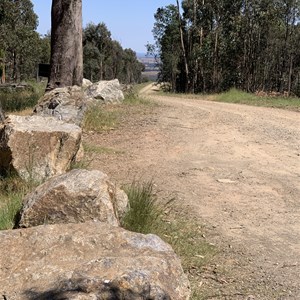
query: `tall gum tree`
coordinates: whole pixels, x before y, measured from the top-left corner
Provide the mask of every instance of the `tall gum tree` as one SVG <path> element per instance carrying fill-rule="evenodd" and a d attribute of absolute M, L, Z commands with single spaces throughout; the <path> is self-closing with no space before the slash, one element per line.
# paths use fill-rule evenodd
<path fill-rule="evenodd" d="M 83 61 L 82 38 L 82 0 L 52 0 L 51 19 L 51 48 L 50 71 L 50 75 L 47 90 L 50 90 L 55 88 L 76 85 L 81 86 L 83 77 Z"/>

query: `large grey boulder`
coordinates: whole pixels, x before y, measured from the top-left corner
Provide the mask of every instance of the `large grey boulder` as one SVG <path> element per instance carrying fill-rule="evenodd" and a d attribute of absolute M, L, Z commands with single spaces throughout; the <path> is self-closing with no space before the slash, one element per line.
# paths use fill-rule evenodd
<path fill-rule="evenodd" d="M 91 85 L 86 89 L 85 93 L 87 97 L 88 98 L 92 98 L 101 103 L 107 104 L 111 104 L 120 103 L 124 100 L 124 95 L 122 91 L 122 88 L 117 78 L 113 80 L 107 81 L 100 81 Z"/>
<path fill-rule="evenodd" d="M 109 300 L 116 299 L 136 300 L 147 299 L 160 300 L 164 299 L 181 300 L 189 299 L 190 292 L 188 280 L 183 271 L 179 260 L 170 246 L 154 235 L 145 235 L 129 232 L 121 228 L 98 222 L 86 222 L 88 223 L 39 226 L 27 229 L 0 232 L 0 295 L 5 299 L 21 300 L 54 299 L 105 299 Z"/>
<path fill-rule="evenodd" d="M 70 87 L 57 88 L 45 93 L 44 95 L 39 101 L 38 105 L 34 109 L 34 113 L 38 115 L 45 116 L 52 116 L 58 119 L 69 123 L 73 123 L 80 126 L 82 122 L 86 108 L 86 104 L 88 100 L 86 96 L 80 87 L 76 86 Z"/>
<path fill-rule="evenodd" d="M 108 176 L 100 171 L 95 170 L 91 171 L 85 170 L 73 170 L 65 174 L 51 178 L 43 184 L 36 188 L 33 192 L 26 196 L 23 202 L 23 207 L 19 224 L 20 227 L 30 227 L 45 224 L 70 223 L 76 223 L 94 220 L 105 222 L 115 226 L 119 226 L 119 220 L 125 212 L 128 204 L 128 200 L 127 195 L 108 180 Z"/>
<path fill-rule="evenodd" d="M 63 174 L 69 169 L 71 162 L 76 159 L 76 155 L 80 146 L 82 133 L 81 128 L 75 125 L 62 122 L 50 117 L 32 116 L 21 116 L 9 115 L 7 121 L 0 129 L 0 172 L 5 173 L 13 171 L 26 180 L 42 181 L 55 175 Z"/>

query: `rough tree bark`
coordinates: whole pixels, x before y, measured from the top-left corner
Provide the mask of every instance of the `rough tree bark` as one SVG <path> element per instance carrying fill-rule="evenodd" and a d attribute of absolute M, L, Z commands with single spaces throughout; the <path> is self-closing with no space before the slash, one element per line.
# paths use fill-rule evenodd
<path fill-rule="evenodd" d="M 83 61 L 82 38 L 82 0 L 52 0 L 51 23 L 52 23 L 51 30 L 51 48 L 50 75 L 47 90 L 50 90 L 59 87 L 77 85 L 81 86 L 83 77 Z"/>
<path fill-rule="evenodd" d="M 186 79 L 185 80 L 185 92 L 188 92 L 190 88 L 189 71 L 185 46 L 183 35 L 182 22 L 180 11 L 180 8 L 179 1 L 177 0 L 177 6 L 178 16 L 180 35 L 181 41 L 181 45 L 184 62 Z"/>
<path fill-rule="evenodd" d="M 4 84 L 5 82 L 6 77 L 5 76 L 5 62 L 4 58 L 0 58 L 0 84 Z"/>

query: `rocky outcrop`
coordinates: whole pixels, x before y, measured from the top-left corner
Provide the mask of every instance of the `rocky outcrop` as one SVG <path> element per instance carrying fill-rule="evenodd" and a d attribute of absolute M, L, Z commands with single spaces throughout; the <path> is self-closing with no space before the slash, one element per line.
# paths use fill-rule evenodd
<path fill-rule="evenodd" d="M 8 115 L 9 123 L 8 121 L 0 129 L 0 173 L 6 173 L 10 171 L 16 172 L 20 176 L 26 180 L 42 181 L 55 175 L 64 174 L 69 167 L 71 163 L 75 158 L 81 142 L 81 129 L 75 125 L 62 122 L 50 117 L 32 116 L 22 116 Z"/>
<path fill-rule="evenodd" d="M 38 105 L 34 108 L 34 112 L 38 115 L 45 116 L 52 116 L 58 119 L 69 123 L 73 123 L 80 126 L 83 119 L 86 106 L 87 99 L 81 88 L 77 86 L 73 86 L 71 87 L 57 88 L 46 93 L 39 101 Z"/>
<path fill-rule="evenodd" d="M 105 222 L 115 226 L 119 226 L 119 218 L 122 217 L 126 210 L 128 202 L 127 195 L 108 180 L 108 176 L 100 171 L 95 170 L 91 171 L 85 170 L 73 170 L 65 174 L 54 177 L 38 187 L 30 194 L 26 196 L 23 202 L 23 207 L 19 224 L 20 227 L 30 227 L 45 224 L 70 223 L 76 223 L 94 220 Z"/>
<path fill-rule="evenodd" d="M 117 78 L 113 80 L 109 81 L 100 81 L 96 83 L 93 84 L 86 89 L 85 93 L 88 98 L 93 98 L 97 100 L 102 103 L 107 104 L 121 103 L 124 99 L 124 94 L 123 94 L 121 86 Z"/>
<path fill-rule="evenodd" d="M 82 88 L 85 89 L 92 85 L 93 83 L 89 80 L 84 78 L 82 84 Z"/>
<path fill-rule="evenodd" d="M 129 232 L 121 228 L 98 222 L 86 222 L 88 223 L 39 226 L 27 229 L 0 232 L 0 295 L 5 299 L 23 300 L 38 299 L 124 299 L 128 300 L 147 299 L 161 299 L 184 300 L 189 298 L 190 291 L 188 281 L 183 272 L 180 262 L 170 246 L 154 235 L 145 235 Z"/>

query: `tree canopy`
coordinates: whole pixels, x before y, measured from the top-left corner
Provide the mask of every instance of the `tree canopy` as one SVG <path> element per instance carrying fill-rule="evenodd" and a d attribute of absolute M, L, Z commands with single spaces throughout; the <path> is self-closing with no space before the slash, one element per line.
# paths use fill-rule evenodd
<path fill-rule="evenodd" d="M 106 80 L 117 78 L 123 83 L 136 83 L 141 81 L 141 73 L 145 66 L 137 60 L 136 53 L 130 49 L 123 49 L 119 42 L 116 41 L 111 38 L 111 33 L 104 23 L 94 24 L 95 23 L 90 23 L 84 28 L 83 37 L 84 69 L 84 77 L 90 79 L 91 81 Z"/>
<path fill-rule="evenodd" d="M 161 59 L 160 72 L 160 81 L 169 82 L 173 91 L 218 92 L 234 87 L 253 92 L 259 90 L 285 92 L 300 96 L 300 49 L 298 45 L 300 41 L 300 0 L 293 0 L 182 0 L 182 15 L 174 5 L 158 8 L 155 17 L 155 22 L 153 30 L 156 50 Z M 184 44 L 189 71 L 189 77 L 185 78 L 185 63 L 183 54 L 181 50 L 180 29 L 183 29 Z"/>
<path fill-rule="evenodd" d="M 0 55 L 2 60 L 1 69 L 2 74 L 6 68 L 6 79 L 13 81 L 18 81 L 35 76 L 36 72 L 36 66 L 38 62 L 48 62 L 49 56 L 49 48 L 47 38 L 41 37 L 36 31 L 38 23 L 38 18 L 33 9 L 33 3 L 29 0 L 21 0 L 17 1 L 7 0 L 1 0 L 0 5 Z"/>
<path fill-rule="evenodd" d="M 50 63 L 50 51 L 51 33 L 41 37 L 37 32 L 38 18 L 33 9 L 33 3 L 29 0 L 0 0 L 0 79 L 12 82 L 17 82 L 28 79 L 36 78 L 37 67 L 39 63 Z M 129 83 L 140 82 L 142 77 L 141 73 L 145 66 L 139 62 L 134 51 L 130 49 L 123 49 L 119 42 L 112 39 L 110 31 L 104 23 L 101 22 L 98 24 L 89 23 L 83 30 L 83 51 L 84 61 L 83 72 L 85 77 L 93 81 L 106 80 L 117 78 L 123 83 Z"/>

